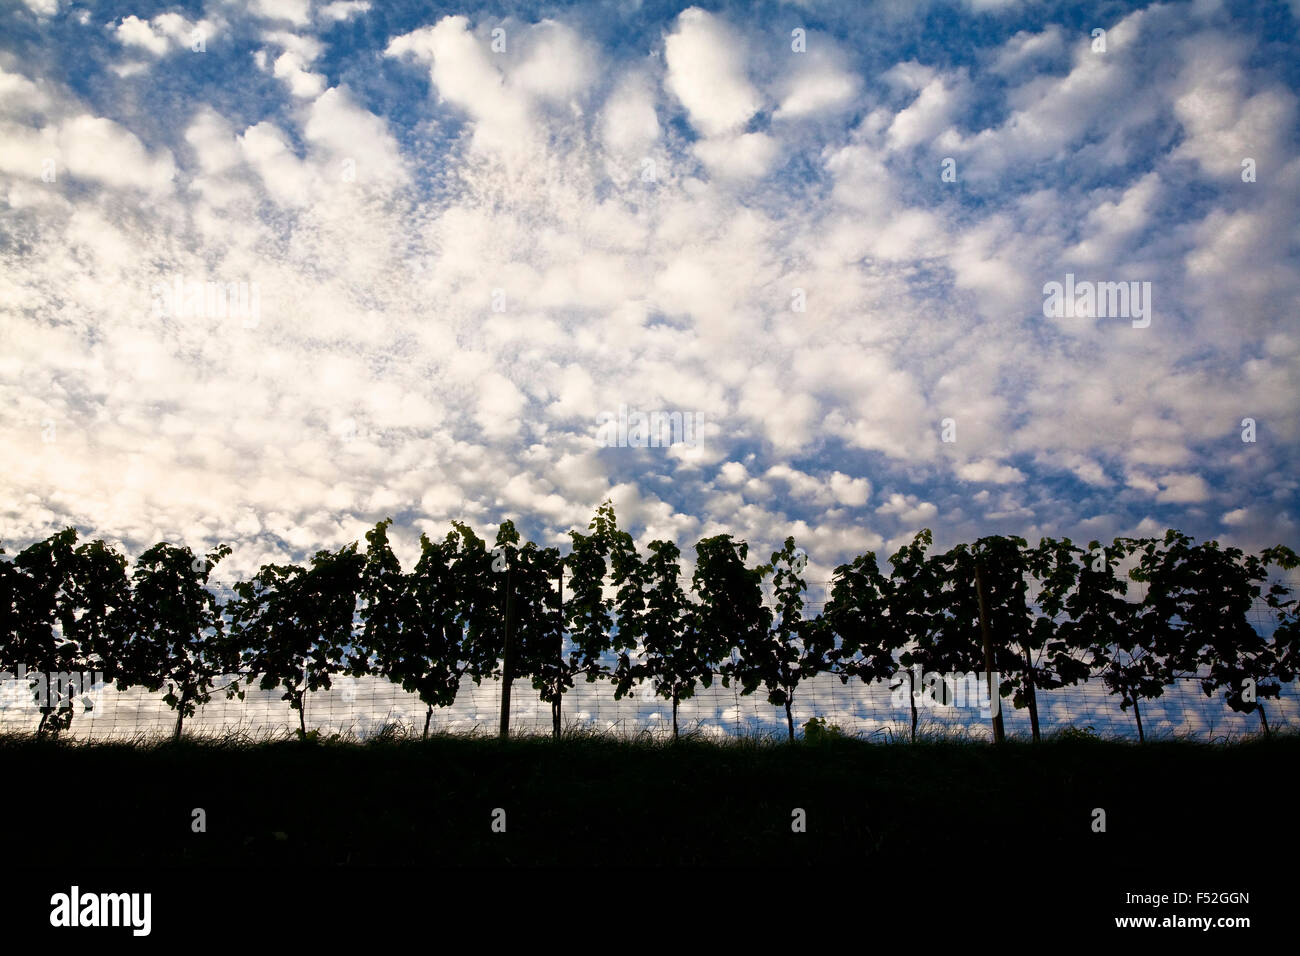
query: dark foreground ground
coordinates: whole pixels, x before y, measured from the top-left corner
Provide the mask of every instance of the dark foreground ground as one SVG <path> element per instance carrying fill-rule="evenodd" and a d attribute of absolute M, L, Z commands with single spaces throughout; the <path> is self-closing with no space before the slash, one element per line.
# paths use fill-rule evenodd
<path fill-rule="evenodd" d="M 768 742 L 649 744 L 597 738 L 511 740 L 448 737 L 363 745 L 292 741 L 244 746 L 198 742 L 146 746 L 60 745 L 13 738 L 0 741 L 0 805 L 16 902 L 47 924 L 50 894 L 76 883 L 85 890 L 143 889 L 154 893 L 154 937 L 203 923 L 212 927 L 310 907 L 309 925 L 331 932 L 370 921 L 457 915 L 482 919 L 540 909 L 567 920 L 648 908 L 666 919 L 696 907 L 709 920 L 747 906 L 750 919 L 797 920 L 801 911 L 869 931 L 995 924 L 1019 932 L 1158 934 L 1161 930 L 1115 929 L 1115 916 L 1251 916 L 1252 929 L 1191 930 L 1230 945 L 1300 925 L 1294 852 L 1300 738 L 1289 736 L 1222 746 L 1182 743 L 1131 744 L 1076 740 L 994 747 L 967 743 L 884 745 L 845 740 L 789 745 Z M 1189 893 L 1186 905 L 1132 905 L 1126 894 Z M 1197 892 L 1247 892 L 1249 903 L 1197 903 Z M 195 810 L 206 816 L 206 832 L 195 832 Z M 1094 832 L 1097 809 L 1105 812 L 1105 832 Z M 806 832 L 794 832 L 798 810 L 806 821 Z"/>

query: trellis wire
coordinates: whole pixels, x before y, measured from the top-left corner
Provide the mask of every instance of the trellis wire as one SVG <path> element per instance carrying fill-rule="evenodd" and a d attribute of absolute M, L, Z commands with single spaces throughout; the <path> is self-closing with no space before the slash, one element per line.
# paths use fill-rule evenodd
<path fill-rule="evenodd" d="M 306 694 L 307 730 L 365 739 L 382 733 L 420 736 L 425 726 L 426 704 L 385 678 L 336 675 L 331 688 Z M 836 674 L 820 674 L 798 686 L 792 709 L 797 728 L 816 716 L 846 735 L 885 741 L 911 740 L 911 708 L 907 700 L 906 674 L 900 672 L 904 690 L 898 694 L 886 683 L 843 682 Z M 1177 677 L 1160 698 L 1139 701 L 1147 740 L 1176 737 L 1207 741 L 1240 738 L 1262 730 L 1258 714 L 1232 711 L 1220 692 L 1206 696 L 1197 677 Z M 566 730 L 629 735 L 672 736 L 672 704 L 644 684 L 618 701 L 608 680 L 580 681 L 564 696 L 562 716 Z M 80 700 L 66 737 L 79 740 L 107 740 L 171 735 L 177 716 L 160 695 L 135 687 L 122 692 L 109 686 L 94 688 Z M 785 709 L 770 704 L 762 688 L 749 696 L 716 680 L 679 703 L 678 719 L 681 732 L 712 738 L 787 735 Z M 1097 677 L 1070 687 L 1037 691 L 1040 728 L 1045 737 L 1071 727 L 1115 739 L 1138 739 L 1135 717 Z M 260 690 L 253 685 L 242 699 L 228 699 L 220 689 L 184 723 L 185 734 L 212 736 L 243 734 L 254 738 L 296 734 L 299 717 L 281 697 L 283 690 Z M 452 706 L 433 709 L 429 733 L 494 733 L 500 721 L 500 682 L 486 679 L 480 685 L 465 679 Z M 989 713 L 973 707 L 918 707 L 917 736 L 991 739 Z M 541 700 L 525 677 L 512 682 L 511 731 L 522 734 L 551 734 L 551 704 Z M 0 683 L 0 733 L 25 733 L 36 729 L 40 716 L 27 684 L 16 680 Z M 1264 699 L 1270 730 L 1300 730 L 1300 684 L 1283 687 L 1280 697 Z M 1029 711 L 999 700 L 1008 736 L 1030 737 Z M 1257 632 L 1268 635 L 1274 622 L 1266 603 L 1257 599 L 1247 617 Z"/>
<path fill-rule="evenodd" d="M 338 677 L 331 688 L 306 695 L 306 728 L 363 739 L 393 730 L 419 737 L 427 709 L 418 698 L 381 677 Z M 907 685 L 897 694 L 885 683 L 842 682 L 836 675 L 821 674 L 799 687 L 792 710 L 797 727 L 817 716 L 847 735 L 890 741 L 911 738 L 911 709 L 906 701 Z M 1236 738 L 1260 731 L 1259 716 L 1230 710 L 1219 695 L 1207 698 L 1196 678 L 1179 678 L 1158 698 L 1140 702 L 1147 738 L 1182 737 L 1206 741 Z M 644 685 L 622 700 L 614 700 L 611 684 L 580 682 L 564 696 L 563 717 L 565 728 L 623 735 L 671 735 L 671 704 Z M 761 690 L 748 696 L 717 681 L 679 703 L 679 723 L 682 731 L 715 738 L 787 734 L 784 708 L 771 705 Z M 75 739 L 98 740 L 170 735 L 176 715 L 160 695 L 133 688 L 123 693 L 109 686 L 89 694 L 94 709 L 77 712 L 66 735 Z M 1038 691 L 1039 720 L 1045 737 L 1066 728 L 1087 729 L 1103 737 L 1137 739 L 1135 719 L 1097 679 L 1071 687 Z M 187 735 L 246 734 L 255 737 L 293 734 L 298 730 L 298 716 L 276 692 L 251 689 L 242 701 L 218 694 L 183 723 Z M 452 707 L 433 709 L 431 733 L 494 733 L 499 719 L 500 683 L 486 680 L 480 685 L 466 681 Z M 989 738 L 989 716 L 974 706 L 921 706 L 918 710 L 918 735 Z M 513 682 L 511 732 L 527 734 L 551 734 L 551 709 L 523 679 Z M 40 718 L 25 685 L 13 680 L 0 689 L 0 732 L 31 732 Z M 1271 730 L 1300 730 L 1300 686 L 1292 684 L 1266 703 Z M 1008 734 L 1028 737 L 1030 730 L 1028 711 L 1000 701 Z"/>

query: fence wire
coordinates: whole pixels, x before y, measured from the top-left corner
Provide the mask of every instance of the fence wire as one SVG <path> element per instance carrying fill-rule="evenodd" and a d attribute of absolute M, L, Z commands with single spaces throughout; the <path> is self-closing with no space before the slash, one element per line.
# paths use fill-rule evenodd
<path fill-rule="evenodd" d="M 380 677 L 340 677 L 331 688 L 306 695 L 306 729 L 364 739 L 383 733 L 422 734 L 427 707 L 414 695 Z M 884 683 L 842 682 L 835 675 L 823 674 L 799 686 L 792 709 L 797 731 L 814 716 L 850 735 L 886 741 L 911 739 L 911 711 L 906 680 L 897 692 Z M 1261 731 L 1258 715 L 1232 712 L 1219 696 L 1207 697 L 1196 680 L 1182 677 L 1166 688 L 1163 697 L 1139 703 L 1146 738 L 1235 739 Z M 562 719 L 565 729 L 623 735 L 672 735 L 672 705 L 644 685 L 622 700 L 615 700 L 609 682 L 580 683 L 564 696 Z M 66 735 L 83 741 L 170 735 L 177 717 L 159 694 L 108 687 L 94 689 L 81 700 Z M 717 738 L 787 734 L 785 710 L 769 703 L 761 691 L 749 696 L 716 682 L 679 703 L 678 720 L 682 732 Z M 1105 738 L 1137 738 L 1136 718 L 1097 679 L 1072 687 L 1038 692 L 1039 725 L 1045 737 L 1066 728 L 1087 729 Z M 185 734 L 271 736 L 293 734 L 299 727 L 299 715 L 274 691 L 249 690 L 242 701 L 219 694 L 184 722 Z M 486 680 L 480 685 L 466 683 L 451 707 L 435 708 L 429 723 L 430 733 L 495 733 L 499 726 L 501 683 Z M 937 705 L 923 697 L 917 710 L 919 735 L 991 739 L 991 713 L 970 700 L 963 706 Z M 549 734 L 553 730 L 551 709 L 524 680 L 512 683 L 511 728 L 516 734 Z M 32 732 L 40 716 L 26 686 L 12 680 L 0 688 L 0 732 Z M 1265 701 L 1270 729 L 1300 730 L 1300 684 L 1284 687 L 1280 698 Z M 1030 736 L 1029 710 L 1013 709 L 1005 698 L 999 702 L 1008 736 Z"/>
<path fill-rule="evenodd" d="M 842 681 L 834 674 L 820 674 L 798 685 L 792 709 L 797 734 L 814 717 L 848 735 L 882 741 L 911 740 L 912 716 L 906 672 L 900 672 L 901 683 Z M 330 689 L 307 694 L 304 721 L 307 730 L 365 739 L 384 733 L 420 736 L 425 728 L 427 705 L 385 678 L 336 676 Z M 1178 677 L 1160 697 L 1138 702 L 1146 739 L 1176 738 L 1210 741 L 1237 739 L 1263 731 L 1258 713 L 1236 713 L 1225 704 L 1222 691 L 1207 697 L 1197 677 Z M 580 681 L 563 697 L 562 724 L 566 731 L 663 737 L 672 735 L 672 704 L 643 684 L 618 701 L 608 680 Z M 78 740 L 118 740 L 171 735 L 177 715 L 159 693 L 97 685 L 78 698 L 71 725 L 61 736 Z M 762 689 L 749 696 L 716 681 L 678 704 L 679 731 L 714 738 L 787 735 L 785 708 L 771 705 Z M 1046 737 L 1071 727 L 1111 739 L 1138 739 L 1136 716 L 1096 678 L 1065 688 L 1037 691 L 1040 731 Z M 183 723 L 186 735 L 272 737 L 296 733 L 300 718 L 282 697 L 283 691 L 251 688 L 240 701 L 219 691 Z M 500 722 L 501 683 L 487 678 L 480 684 L 464 680 L 452 706 L 434 709 L 427 725 L 430 733 L 497 733 Z M 969 700 L 962 706 L 935 706 L 923 696 L 917 707 L 917 736 L 992 739 L 991 712 Z M 527 678 L 515 678 L 511 692 L 511 733 L 532 735 L 552 733 L 552 707 L 537 695 Z M 28 684 L 17 680 L 0 681 L 0 733 L 31 733 L 41 718 Z M 1300 681 L 1282 687 L 1280 697 L 1263 699 L 1270 731 L 1300 731 Z M 1030 710 L 1014 708 L 1008 697 L 998 701 L 1008 737 L 1031 737 Z M 1274 613 L 1259 599 L 1247 614 L 1256 632 L 1267 637 L 1275 625 Z M 1130 600 L 1141 601 L 1141 591 L 1131 587 Z"/>

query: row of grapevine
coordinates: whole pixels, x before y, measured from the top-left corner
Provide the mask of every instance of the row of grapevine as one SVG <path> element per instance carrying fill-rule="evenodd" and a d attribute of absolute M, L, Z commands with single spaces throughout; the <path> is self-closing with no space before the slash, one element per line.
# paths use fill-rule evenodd
<path fill-rule="evenodd" d="M 318 552 L 304 564 L 269 564 L 222 594 L 212 586 L 214 569 L 231 551 L 224 544 L 202 555 L 165 542 L 146 550 L 134 564 L 101 540 L 79 543 L 75 529 L 63 530 L 9 558 L 0 548 L 0 671 L 50 674 L 98 669 L 115 685 L 161 692 L 176 714 L 175 731 L 216 693 L 242 697 L 248 688 L 279 689 L 306 734 L 309 697 L 340 675 L 377 675 L 397 683 L 426 704 L 425 733 L 435 709 L 452 704 L 464 680 L 502 679 L 505 711 L 512 680 L 526 678 L 550 705 L 558 736 L 565 692 L 578 680 L 608 680 L 617 699 L 644 684 L 672 704 L 674 734 L 679 703 L 716 679 L 784 708 L 789 735 L 794 738 L 793 702 L 802 684 L 821 673 L 844 680 L 881 681 L 905 671 L 997 673 L 1000 694 L 1028 712 L 1038 738 L 1037 692 L 1099 678 L 1142 728 L 1140 703 L 1160 696 L 1174 680 L 1192 675 L 1236 712 L 1257 713 L 1267 733 L 1265 702 L 1300 673 L 1300 639 L 1296 598 L 1270 575 L 1297 566 L 1296 554 L 1281 545 L 1254 555 L 1170 530 L 1162 539 L 1121 538 L 1080 548 L 1069 540 L 991 536 L 935 554 L 928 529 L 891 557 L 887 573 L 869 552 L 835 569 L 825 607 L 809 614 L 805 554 L 789 537 L 764 565 L 749 565 L 748 545 L 724 533 L 699 540 L 688 586 L 677 544 L 657 539 L 640 551 L 605 501 L 585 531 L 570 531 L 570 552 L 522 541 L 512 522 L 503 522 L 492 545 L 458 521 L 440 541 L 421 535 L 419 560 L 406 572 L 390 547 L 387 519 L 350 546 Z M 59 733 L 74 717 L 69 697 L 38 693 L 39 733 Z M 1256 629 L 1247 616 L 1262 600 L 1272 626 Z M 1141 600 L 1129 594 L 1130 581 L 1146 585 Z"/>

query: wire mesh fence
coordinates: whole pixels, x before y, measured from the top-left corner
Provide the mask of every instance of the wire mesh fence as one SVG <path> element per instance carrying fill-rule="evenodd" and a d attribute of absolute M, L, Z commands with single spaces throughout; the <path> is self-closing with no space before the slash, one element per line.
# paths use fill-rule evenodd
<path fill-rule="evenodd" d="M 797 733 L 814 717 L 846 735 L 888 742 L 912 740 L 911 691 L 917 693 L 916 736 L 992 740 L 992 711 L 972 694 L 946 705 L 952 694 L 925 694 L 920 673 L 912 684 L 902 669 L 892 682 L 843 681 L 835 674 L 819 674 L 800 683 L 791 710 Z M 463 681 L 453 705 L 431 711 L 419 698 L 383 677 L 336 675 L 330 689 L 306 694 L 304 724 L 307 730 L 365 739 L 381 734 L 422 735 L 427 724 L 429 733 L 496 733 L 500 727 L 501 687 L 499 680 Z M 82 673 L 71 724 L 62 737 L 86 741 L 169 736 L 175 731 L 176 713 L 159 694 L 136 688 L 122 690 Z M 1175 738 L 1209 741 L 1237 739 L 1263 731 L 1258 713 L 1237 713 L 1226 705 L 1221 690 L 1207 697 L 1198 677 L 1178 677 L 1158 698 L 1139 701 L 1145 739 Z M 562 724 L 565 730 L 632 736 L 672 736 L 672 704 L 644 683 L 617 700 L 610 681 L 580 681 L 563 697 Z M 749 696 L 717 680 L 678 703 L 679 731 L 716 739 L 787 735 L 785 708 L 770 704 L 762 688 Z M 299 716 L 282 697 L 283 689 L 265 690 L 245 684 L 245 698 L 228 698 L 222 689 L 234 676 L 218 682 L 209 702 L 183 721 L 186 735 L 272 737 L 298 732 Z M 1043 737 L 1071 728 L 1111 739 L 1138 739 L 1137 719 L 1097 677 L 1069 687 L 1036 691 L 1040 730 Z M 31 733 L 41 717 L 29 683 L 0 673 L 0 733 Z M 542 700 L 525 677 L 512 681 L 511 733 L 549 735 L 554 725 L 550 703 Z M 1280 697 L 1263 699 L 1270 731 L 1300 731 L 1300 681 L 1282 687 Z M 1030 712 L 1001 697 L 997 702 L 1008 737 L 1031 737 Z M 1268 639 L 1276 625 L 1276 613 L 1258 598 L 1246 615 L 1255 632 Z M 830 581 L 810 586 L 805 614 L 818 615 L 829 595 Z M 1132 581 L 1127 599 L 1140 603 L 1146 588 Z M 230 586 L 213 582 L 213 589 L 228 598 Z"/>
<path fill-rule="evenodd" d="M 911 739 L 910 682 L 842 683 L 837 676 L 822 673 L 799 688 L 792 709 L 797 730 L 814 717 L 848 735 L 888 742 Z M 307 729 L 365 739 L 393 731 L 420 736 L 428 713 L 424 702 L 381 677 L 337 678 L 330 689 L 307 694 L 304 722 Z M 1209 741 L 1239 738 L 1261 732 L 1259 715 L 1233 712 L 1219 696 L 1207 697 L 1196 679 L 1182 677 L 1166 688 L 1164 696 L 1139 703 L 1146 739 L 1181 738 Z M 564 696 L 562 718 L 564 728 L 621 735 L 671 736 L 672 704 L 644 685 L 617 701 L 608 682 L 580 683 Z M 169 735 L 175 728 L 176 713 L 157 693 L 94 686 L 80 698 L 66 736 L 80 740 L 106 740 Z M 717 682 L 679 703 L 680 731 L 715 738 L 787 734 L 785 708 L 771 705 L 761 690 L 749 696 Z M 1038 692 L 1039 721 L 1044 737 L 1070 727 L 1108 738 L 1137 739 L 1135 716 L 1098 679 L 1071 687 Z M 241 700 L 218 694 L 183 723 L 186 734 L 272 736 L 293 734 L 299 728 L 299 716 L 281 697 L 281 691 L 252 689 Z M 481 684 L 466 683 L 452 706 L 434 709 L 428 723 L 430 733 L 495 733 L 499 726 L 501 684 L 486 680 Z M 917 734 L 991 739 L 991 711 L 972 699 L 956 704 L 921 694 L 917 709 Z M 552 710 L 524 680 L 512 683 L 511 728 L 515 734 L 551 734 Z M 34 732 L 40 715 L 26 685 L 11 680 L 0 687 L 0 733 Z M 1270 730 L 1300 730 L 1300 685 L 1291 685 L 1265 703 Z M 1007 735 L 1029 737 L 1029 713 L 999 700 Z"/>

